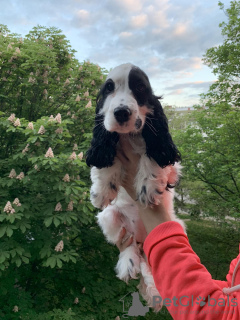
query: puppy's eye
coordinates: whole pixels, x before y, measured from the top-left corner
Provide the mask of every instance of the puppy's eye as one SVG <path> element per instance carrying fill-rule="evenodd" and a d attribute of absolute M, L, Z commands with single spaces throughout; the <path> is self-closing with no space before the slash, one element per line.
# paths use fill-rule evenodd
<path fill-rule="evenodd" d="M 138 83 L 136 86 L 136 90 L 139 92 L 144 92 L 146 88 L 146 86 L 142 83 Z"/>
<path fill-rule="evenodd" d="M 107 92 L 109 93 L 110 92 L 114 91 L 114 83 L 112 82 L 108 82 L 105 87 Z"/>

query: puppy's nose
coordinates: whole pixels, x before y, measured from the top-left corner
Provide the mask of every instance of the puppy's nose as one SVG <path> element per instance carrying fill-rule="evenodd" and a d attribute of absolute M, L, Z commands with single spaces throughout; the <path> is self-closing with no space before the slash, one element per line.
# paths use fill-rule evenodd
<path fill-rule="evenodd" d="M 123 124 L 123 123 L 128 121 L 130 116 L 132 113 L 130 109 L 126 106 L 120 106 L 114 109 L 114 115 L 116 119 L 119 123 L 119 124 Z"/>

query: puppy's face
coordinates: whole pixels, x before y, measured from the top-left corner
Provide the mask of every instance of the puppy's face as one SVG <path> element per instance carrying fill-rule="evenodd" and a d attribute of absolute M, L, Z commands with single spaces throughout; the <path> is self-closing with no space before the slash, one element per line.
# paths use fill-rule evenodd
<path fill-rule="evenodd" d="M 152 113 L 152 108 L 148 103 L 149 98 L 152 94 L 152 90 L 147 76 L 142 70 L 130 64 L 123 64 L 113 69 L 109 74 L 100 94 L 102 98 L 98 106 L 97 112 L 99 115 L 103 115 L 104 120 L 103 124 L 107 131 L 121 133 L 136 133 L 142 130 L 145 123 L 146 115 Z"/>

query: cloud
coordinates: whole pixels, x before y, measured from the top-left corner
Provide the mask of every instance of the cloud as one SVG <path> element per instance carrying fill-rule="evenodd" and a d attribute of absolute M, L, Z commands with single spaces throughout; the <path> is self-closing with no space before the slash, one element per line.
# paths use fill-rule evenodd
<path fill-rule="evenodd" d="M 185 90 L 190 88 L 192 89 L 203 90 L 207 90 L 211 84 L 212 85 L 215 82 L 213 81 L 196 81 L 192 82 L 188 82 L 175 84 L 171 86 L 166 87 L 163 89 L 168 90 Z"/>
<path fill-rule="evenodd" d="M 148 22 L 148 16 L 146 14 L 142 14 L 141 15 L 133 16 L 131 19 L 131 21 L 130 25 L 134 28 L 142 28 L 147 26 Z"/>
<path fill-rule="evenodd" d="M 132 36 L 132 33 L 130 32 L 124 31 L 126 32 L 121 32 L 119 35 L 120 38 L 128 38 Z"/>
<path fill-rule="evenodd" d="M 89 11 L 82 9 L 81 9 L 77 11 L 74 18 L 72 23 L 73 23 L 74 26 L 79 28 L 80 27 L 88 26 L 89 25 L 91 21 L 90 20 L 90 15 Z"/>
<path fill-rule="evenodd" d="M 139 11 L 142 9 L 144 1 L 138 0 L 115 0 L 116 5 L 117 5 L 121 8 L 122 8 L 128 12 L 132 12 Z"/>

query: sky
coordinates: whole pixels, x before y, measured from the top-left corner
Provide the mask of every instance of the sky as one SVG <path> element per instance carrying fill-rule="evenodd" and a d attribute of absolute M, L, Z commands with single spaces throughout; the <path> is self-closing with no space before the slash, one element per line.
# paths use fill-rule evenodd
<path fill-rule="evenodd" d="M 228 20 L 224 13 L 219 9 L 217 0 L 152 0 L 21 0 L 0 0 L 0 24 L 6 24 L 11 32 L 15 32 L 24 36 L 35 26 L 40 25 L 48 27 L 53 26 L 61 29 L 76 51 L 76 57 L 80 62 L 88 60 L 109 70 L 120 64 L 130 62 L 144 70 L 149 78 L 155 94 L 163 96 L 163 104 L 179 107 L 191 106 L 199 102 L 199 94 L 207 92 L 210 85 L 216 80 L 216 76 L 212 74 L 212 70 L 203 64 L 202 58 L 207 49 L 221 44 L 223 40 L 219 23 Z M 230 0 L 222 0 L 227 9 L 230 4 Z"/>

